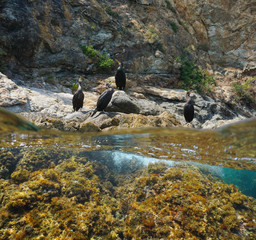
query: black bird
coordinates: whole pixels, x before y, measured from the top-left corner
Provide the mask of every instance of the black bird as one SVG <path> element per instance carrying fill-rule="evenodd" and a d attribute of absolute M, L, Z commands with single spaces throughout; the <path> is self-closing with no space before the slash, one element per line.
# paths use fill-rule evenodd
<path fill-rule="evenodd" d="M 94 110 L 91 116 L 91 117 L 98 111 L 104 111 L 105 109 L 108 105 L 111 100 L 112 96 L 114 92 L 114 90 L 111 86 L 110 83 L 107 83 L 106 86 L 108 89 L 103 92 L 98 99 L 96 108 Z"/>
<path fill-rule="evenodd" d="M 123 63 L 118 61 L 117 61 L 119 64 L 119 66 L 116 72 L 115 77 L 115 81 L 116 85 L 119 90 L 124 90 L 126 83 L 126 75 L 123 69 Z"/>
<path fill-rule="evenodd" d="M 78 82 L 78 88 L 73 97 L 72 102 L 74 111 L 78 111 L 79 109 L 83 107 L 84 95 L 84 93 L 83 93 L 81 85 L 80 85 L 82 81 L 81 78 L 80 78 Z"/>
<path fill-rule="evenodd" d="M 187 100 L 184 106 L 184 116 L 187 123 L 191 122 L 193 120 L 194 116 L 194 102 L 191 98 L 189 90 L 188 92 L 187 90 L 186 97 Z"/>

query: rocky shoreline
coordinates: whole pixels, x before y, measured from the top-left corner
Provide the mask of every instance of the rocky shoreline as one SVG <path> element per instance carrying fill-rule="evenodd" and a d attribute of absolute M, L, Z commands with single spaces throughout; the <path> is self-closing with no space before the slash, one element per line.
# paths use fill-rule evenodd
<path fill-rule="evenodd" d="M 83 110 L 77 112 L 73 112 L 72 105 L 72 94 L 71 89 L 61 85 L 39 82 L 28 85 L 21 81 L 15 81 L 9 78 L 5 74 L 0 74 L 0 82 L 1 88 L 0 93 L 0 106 L 19 114 L 39 127 L 55 129 L 66 131 L 78 131 L 82 132 L 99 131 L 106 131 L 127 128 L 154 127 L 169 127 L 180 126 L 208 129 L 216 128 L 226 124 L 256 116 L 256 111 L 245 106 L 240 106 L 234 104 L 230 106 L 229 101 L 232 101 L 232 97 L 226 95 L 226 102 L 216 97 L 205 97 L 193 92 L 193 98 L 195 102 L 195 117 L 191 125 L 186 124 L 183 115 L 183 108 L 185 101 L 185 95 L 186 91 L 181 89 L 174 89 L 158 86 L 152 81 L 146 86 L 140 78 L 146 78 L 151 76 L 135 76 L 129 75 L 127 89 L 124 91 L 115 90 L 111 101 L 105 112 L 99 112 L 91 118 L 91 112 L 95 107 L 98 97 L 104 90 L 104 83 L 111 81 L 114 87 L 114 77 L 104 76 L 105 75 L 98 76 L 94 79 L 84 78 L 83 83 L 85 97 Z M 222 88 L 222 97 L 225 97 L 225 92 Z"/>
<path fill-rule="evenodd" d="M 127 1 L 122 0 L 116 1 L 81 1 L 75 0 L 63 1 L 51 0 L 41 4 L 34 1 L 23 2 L 14 0 L 0 2 L 0 73 L 0 106 L 20 114 L 40 127 L 44 127 L 70 131 L 98 131 L 132 127 L 161 127 L 184 126 L 185 122 L 182 113 L 185 100 L 185 91 L 181 89 L 181 77 L 182 57 L 186 57 L 190 63 L 210 76 L 213 75 L 217 83 L 211 95 L 204 96 L 194 93 L 195 109 L 195 118 L 192 124 L 194 128 L 215 128 L 225 124 L 256 116 L 255 43 L 255 5 L 253 0 L 248 1 L 240 0 L 235 3 L 220 1 L 216 3 L 209 1 L 203 3 L 195 1 L 185 2 L 164 0 L 158 1 L 147 0 Z M 105 89 L 106 81 L 112 80 L 116 70 L 115 60 L 122 61 L 128 78 L 127 86 L 124 92 L 116 91 L 106 114 L 97 114 L 94 119 L 89 118 L 89 111 L 94 109 L 98 97 Z M 83 87 L 85 95 L 84 109 L 77 113 L 72 113 L 72 97 L 71 86 L 79 77 L 83 77 Z M 238 91 L 246 87 L 246 91 L 251 91 L 247 106 L 236 100 L 232 91 L 232 83 L 237 83 Z M 197 86 L 202 83 L 192 79 Z"/>

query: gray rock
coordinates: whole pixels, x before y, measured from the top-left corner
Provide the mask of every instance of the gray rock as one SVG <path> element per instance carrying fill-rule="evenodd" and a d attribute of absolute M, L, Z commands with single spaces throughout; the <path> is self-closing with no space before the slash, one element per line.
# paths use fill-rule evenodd
<path fill-rule="evenodd" d="M 3 107 L 8 107 L 16 105 L 24 105 L 28 102 L 27 93 L 25 89 L 25 88 L 20 87 L 17 85 L 11 80 L 6 76 L 4 74 L 0 73 L 0 106 Z"/>
<path fill-rule="evenodd" d="M 137 101 L 136 103 L 140 110 L 139 113 L 145 115 L 159 115 L 165 111 L 162 107 L 159 106 L 156 102 L 148 100 L 149 99 L 137 99 Z"/>
<path fill-rule="evenodd" d="M 123 91 L 115 91 L 113 95 L 111 101 L 106 110 L 111 112 L 115 112 L 132 113 L 139 113 L 140 111 L 140 109 L 135 99 L 129 96 Z"/>

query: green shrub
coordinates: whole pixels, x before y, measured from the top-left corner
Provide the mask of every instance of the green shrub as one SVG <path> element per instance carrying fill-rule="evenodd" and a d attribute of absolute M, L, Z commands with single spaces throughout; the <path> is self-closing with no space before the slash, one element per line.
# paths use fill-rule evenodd
<path fill-rule="evenodd" d="M 172 28 L 175 33 L 177 33 L 178 28 L 175 22 L 172 22 L 170 23 Z"/>
<path fill-rule="evenodd" d="M 106 53 L 103 53 L 103 54 L 99 51 L 93 48 L 93 46 L 89 45 L 91 46 L 82 46 L 82 50 L 84 54 L 94 60 L 96 64 L 98 69 L 104 70 L 108 70 L 114 65 L 114 61 L 110 58 L 108 56 Z"/>
<path fill-rule="evenodd" d="M 186 22 L 182 21 L 181 23 L 184 28 L 188 31 L 188 26 Z"/>
<path fill-rule="evenodd" d="M 232 83 L 232 90 L 236 95 L 235 99 L 240 102 L 242 101 L 243 102 L 247 104 L 254 103 L 256 103 L 256 101 L 253 96 L 253 93 L 249 91 L 252 87 L 252 81 L 256 78 L 251 78 L 253 79 L 249 79 L 243 84 L 236 82 Z"/>
<path fill-rule="evenodd" d="M 93 58 L 97 57 L 98 53 L 98 51 L 94 49 L 92 45 L 88 46 L 82 46 L 82 49 L 83 53 L 89 57 Z"/>
<path fill-rule="evenodd" d="M 78 88 L 78 83 L 73 83 L 72 88 L 72 92 L 75 92 Z"/>
<path fill-rule="evenodd" d="M 108 57 L 106 53 L 102 54 L 104 55 L 101 55 L 98 63 L 98 67 L 102 69 L 106 69 L 106 70 L 111 68 L 114 64 L 114 61 L 110 58 Z"/>
<path fill-rule="evenodd" d="M 212 87 L 216 84 L 216 82 L 213 76 L 208 74 L 205 70 L 202 70 L 196 65 L 191 61 L 186 58 L 182 58 L 181 61 L 181 73 L 180 77 L 183 82 L 182 87 L 183 88 L 187 90 L 192 89 L 196 90 L 200 93 L 206 92 L 210 92 L 212 91 Z"/>

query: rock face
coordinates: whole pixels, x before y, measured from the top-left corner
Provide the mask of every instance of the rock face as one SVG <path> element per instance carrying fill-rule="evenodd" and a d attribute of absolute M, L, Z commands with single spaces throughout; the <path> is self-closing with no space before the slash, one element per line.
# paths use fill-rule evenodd
<path fill-rule="evenodd" d="M 224 1 L 168 1 L 144 1 L 110 1 L 106 0 L 98 1 L 80 1 L 74 0 L 64 1 L 52 0 L 43 2 L 11 0 L 0 2 L 0 47 L 1 65 L 4 70 L 40 77 L 48 78 L 51 73 L 58 73 L 68 71 L 89 73 L 100 71 L 96 63 L 84 54 L 81 47 L 91 45 L 102 53 L 107 53 L 109 56 L 123 61 L 128 71 L 143 73 L 177 73 L 178 69 L 175 60 L 185 53 L 204 64 L 208 63 L 236 67 L 247 70 L 256 69 L 256 54 L 255 50 L 256 30 L 256 6 L 254 0 Z"/>
<path fill-rule="evenodd" d="M 189 32 L 194 36 L 195 36 L 198 42 L 198 47 L 208 51 L 211 61 L 225 66 L 229 66 L 244 69 L 256 69 L 256 53 L 255 49 L 256 35 L 256 4 L 254 0 L 242 0 L 238 1 L 230 0 L 224 0 L 212 1 L 208 0 L 204 1 L 198 1 L 194 0 L 190 1 L 174 1 L 175 7 L 181 16 L 187 23 Z"/>

